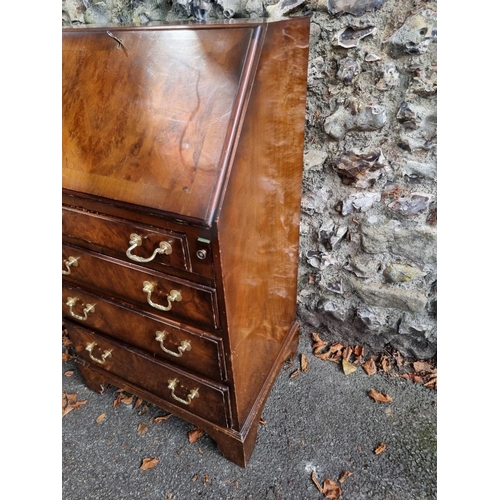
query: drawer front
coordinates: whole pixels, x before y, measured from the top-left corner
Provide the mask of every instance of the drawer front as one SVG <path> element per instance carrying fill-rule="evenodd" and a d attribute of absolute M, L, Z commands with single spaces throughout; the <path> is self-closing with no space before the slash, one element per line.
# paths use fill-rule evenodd
<path fill-rule="evenodd" d="M 161 322 L 154 318 L 134 310 L 122 303 L 116 303 L 104 298 L 64 284 L 62 296 L 62 306 L 63 316 L 83 325 L 109 335 L 134 346 L 143 349 L 155 357 L 159 358 L 188 369 L 215 380 L 225 380 L 224 360 L 222 343 L 221 339 L 200 331 L 190 330 Z"/>
<path fill-rule="evenodd" d="M 70 338 L 79 358 L 113 374 L 147 391 L 164 400 L 221 426 L 228 427 L 230 423 L 229 394 L 228 388 L 222 385 L 213 383 L 192 375 L 160 362 L 138 350 L 126 347 L 115 341 L 105 338 L 90 330 L 68 323 L 66 327 Z"/>
<path fill-rule="evenodd" d="M 81 211 L 67 207 L 63 207 L 62 214 L 62 229 L 63 235 L 74 240 L 77 245 L 96 250 L 111 256 L 130 262 L 134 262 L 165 272 L 171 267 L 191 272 L 191 266 L 186 235 L 183 234 L 151 227 L 105 216 L 105 215 Z"/>
<path fill-rule="evenodd" d="M 215 290 L 188 281 L 166 276 L 153 270 L 146 270 L 141 266 L 130 264 L 77 247 L 63 245 L 63 277 L 65 281 L 79 284 L 115 298 L 131 302 L 148 312 L 160 315 L 165 318 L 183 322 L 196 327 L 214 329 L 218 328 L 218 315 Z"/>

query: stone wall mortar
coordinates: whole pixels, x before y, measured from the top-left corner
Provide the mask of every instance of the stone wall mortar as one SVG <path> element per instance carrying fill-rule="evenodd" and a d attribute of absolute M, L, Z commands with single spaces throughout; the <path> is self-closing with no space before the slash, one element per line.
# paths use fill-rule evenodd
<path fill-rule="evenodd" d="M 298 295 L 299 315 L 302 323 L 322 333 L 325 338 L 364 345 L 368 350 L 398 349 L 406 357 L 429 359 L 436 355 L 437 341 L 437 227 L 437 2 L 420 0 L 221 0 L 217 4 L 199 0 L 65 0 L 63 4 L 63 23 L 134 22 L 189 19 L 194 14 L 211 18 L 309 15 L 311 19 L 310 53 L 308 79 Z"/>

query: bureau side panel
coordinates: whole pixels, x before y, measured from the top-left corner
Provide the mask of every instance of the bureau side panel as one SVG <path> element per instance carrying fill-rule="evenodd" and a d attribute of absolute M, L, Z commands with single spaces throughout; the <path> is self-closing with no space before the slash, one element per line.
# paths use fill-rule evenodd
<path fill-rule="evenodd" d="M 225 195 L 216 224 L 219 235 L 219 278 L 224 291 L 225 313 L 229 335 L 229 354 L 239 425 L 247 420 L 279 354 L 285 339 L 296 320 L 299 227 L 302 178 L 306 85 L 309 33 L 309 20 L 304 17 L 269 24 Z"/>

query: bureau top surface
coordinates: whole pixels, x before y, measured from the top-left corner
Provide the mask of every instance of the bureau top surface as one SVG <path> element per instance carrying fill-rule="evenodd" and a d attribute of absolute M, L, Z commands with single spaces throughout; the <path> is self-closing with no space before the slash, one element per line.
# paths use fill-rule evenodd
<path fill-rule="evenodd" d="M 252 63 L 259 23 L 219 24 L 213 25 L 164 24 L 156 26 L 112 26 L 63 29 L 62 54 L 62 100 L 63 188 L 143 206 L 208 222 L 228 162 L 249 69 Z"/>

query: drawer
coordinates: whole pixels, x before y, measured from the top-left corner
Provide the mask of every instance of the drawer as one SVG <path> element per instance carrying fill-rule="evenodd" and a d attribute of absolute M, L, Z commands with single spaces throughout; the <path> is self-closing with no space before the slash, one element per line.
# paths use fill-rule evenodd
<path fill-rule="evenodd" d="M 67 331 L 79 358 L 119 377 L 170 403 L 217 424 L 226 427 L 230 426 L 229 392 L 227 387 L 193 375 L 159 361 L 135 348 L 125 346 L 113 340 L 102 336 L 88 329 L 66 322 Z"/>
<path fill-rule="evenodd" d="M 191 272 L 191 266 L 187 238 L 184 234 L 152 227 L 110 217 L 100 214 L 78 210 L 73 208 L 63 207 L 62 214 L 62 231 L 64 236 L 72 239 L 75 244 L 130 262 L 135 262 L 165 272 L 171 267 Z"/>
<path fill-rule="evenodd" d="M 168 276 L 153 270 L 145 270 L 142 266 L 127 264 L 122 261 L 77 247 L 63 244 L 63 278 L 65 283 L 72 282 L 83 286 L 120 300 L 128 301 L 146 311 L 174 321 L 181 321 L 197 327 L 213 329 L 218 328 L 218 313 L 215 289 L 181 279 Z"/>
<path fill-rule="evenodd" d="M 62 302 L 63 315 L 81 324 L 116 338 L 134 346 L 143 349 L 155 357 L 172 363 L 216 380 L 225 380 L 223 348 L 221 339 L 198 330 L 182 328 L 159 321 L 155 318 L 139 312 L 120 302 L 115 302 L 100 296 L 86 292 L 79 288 L 63 285 Z"/>

